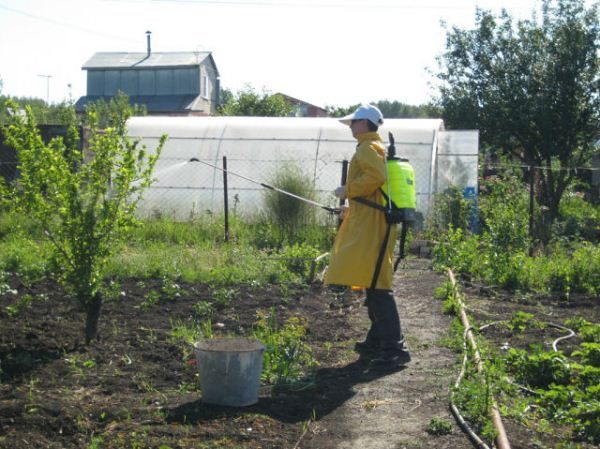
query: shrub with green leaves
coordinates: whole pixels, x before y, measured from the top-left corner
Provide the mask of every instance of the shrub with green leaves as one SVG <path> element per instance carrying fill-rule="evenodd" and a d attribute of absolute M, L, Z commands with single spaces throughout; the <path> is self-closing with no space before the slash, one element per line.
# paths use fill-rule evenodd
<path fill-rule="evenodd" d="M 579 357 L 582 363 L 589 365 L 596 368 L 600 368 L 600 343 L 582 342 L 581 345 L 581 349 L 575 351 L 570 355 L 573 357 Z"/>
<path fill-rule="evenodd" d="M 427 433 L 437 436 L 451 434 L 453 426 L 451 422 L 443 418 L 435 416 L 436 417 L 432 417 L 426 428 Z"/>
<path fill-rule="evenodd" d="M 296 243 L 286 246 L 281 250 L 280 257 L 285 260 L 283 261 L 286 269 L 304 279 L 308 278 L 312 262 L 316 257 L 320 255 L 321 250 L 309 244 L 303 243 Z"/>
<path fill-rule="evenodd" d="M 434 265 L 438 270 L 443 270 L 447 268 L 451 268 L 457 273 L 467 273 L 472 271 L 477 261 L 482 264 L 479 237 L 468 233 L 460 228 L 455 229 L 451 227 L 447 232 L 439 237 L 438 244 L 434 247 L 432 256 Z"/>
<path fill-rule="evenodd" d="M 522 382 L 532 388 L 545 388 L 552 384 L 564 385 L 569 383 L 570 376 L 570 369 L 567 361 L 563 354 L 552 352 L 540 352 L 532 355 L 528 351 L 511 348 L 508 353 L 507 364 L 511 372 L 519 382 Z"/>
<path fill-rule="evenodd" d="M 498 256 L 509 255 L 513 253 L 526 252 L 529 248 L 528 225 L 529 218 L 528 205 L 528 191 L 526 187 L 515 175 L 507 174 L 501 176 L 492 176 L 482 181 L 481 188 L 483 192 L 479 198 L 479 204 L 481 215 L 481 223 L 492 249 L 499 252 Z"/>
<path fill-rule="evenodd" d="M 557 239 L 545 247 L 545 253 L 536 257 L 529 256 L 527 187 L 514 175 L 508 174 L 501 176 L 494 176 L 481 182 L 479 202 L 481 221 L 481 234 L 474 235 L 460 228 L 449 227 L 448 231 L 436 237 L 438 242 L 433 252 L 433 262 L 436 269 L 452 268 L 455 272 L 489 284 L 512 290 L 526 290 L 541 293 L 561 293 L 567 300 L 572 293 L 595 295 L 600 291 L 600 247 L 590 242 L 574 240 Z"/>
<path fill-rule="evenodd" d="M 269 314 L 261 314 L 253 327 L 253 336 L 265 344 L 266 348 L 264 358 L 262 377 L 263 381 L 274 384 L 290 384 L 305 378 L 309 370 L 316 366 L 317 362 L 313 357 L 311 349 L 303 340 L 306 333 L 305 325 L 299 317 L 290 317 L 282 327 L 278 325 L 275 312 L 272 308 Z"/>
<path fill-rule="evenodd" d="M 445 232 L 451 229 L 456 229 L 467 230 L 473 211 L 473 201 L 465 198 L 462 188 L 455 186 L 450 186 L 446 191 L 436 196 L 432 210 L 427 220 L 427 224 L 428 232 L 436 234 Z"/>
<path fill-rule="evenodd" d="M 534 316 L 533 314 L 521 311 L 513 312 L 511 319 L 507 323 L 507 328 L 514 332 L 522 332 L 526 330 L 526 329 L 535 325 L 534 320 Z"/>
<path fill-rule="evenodd" d="M 584 342 L 589 342 L 600 343 L 600 324 L 592 323 L 588 321 L 581 317 L 574 317 L 565 321 L 565 325 L 569 327 L 579 334 L 580 339 Z"/>
<path fill-rule="evenodd" d="M 490 417 L 490 413 L 492 402 L 492 392 L 488 382 L 486 382 L 485 377 L 477 372 L 472 366 L 467 372 L 458 389 L 455 389 L 453 397 L 454 402 L 463 415 L 476 430 L 491 441 L 495 438 L 494 430 Z"/>
<path fill-rule="evenodd" d="M 562 197 L 559 209 L 559 216 L 554 224 L 553 234 L 557 236 L 561 236 L 570 240 L 577 239 L 583 239 L 597 244 L 600 236 L 600 205 L 595 205 L 585 200 L 582 193 L 573 191 L 569 191 Z"/>

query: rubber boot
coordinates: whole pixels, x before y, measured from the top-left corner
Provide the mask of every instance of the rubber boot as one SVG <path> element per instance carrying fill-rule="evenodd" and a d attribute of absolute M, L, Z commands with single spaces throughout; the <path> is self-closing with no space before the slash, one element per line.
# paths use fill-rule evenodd
<path fill-rule="evenodd" d="M 402 365 L 410 361 L 410 356 L 401 329 L 401 325 L 397 307 L 392 291 L 388 290 L 374 289 L 369 289 L 367 292 L 367 306 L 369 309 L 369 315 L 373 323 L 372 328 L 376 331 L 382 352 L 382 356 L 372 361 L 372 363 L 387 366 L 394 368 Z"/>

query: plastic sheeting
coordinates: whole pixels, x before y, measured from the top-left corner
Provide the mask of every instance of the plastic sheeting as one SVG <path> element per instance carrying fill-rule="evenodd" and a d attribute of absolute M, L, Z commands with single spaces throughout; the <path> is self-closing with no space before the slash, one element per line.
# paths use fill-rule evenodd
<path fill-rule="evenodd" d="M 233 172 L 261 183 L 272 184 L 275 174 L 285 166 L 290 166 L 299 171 L 318 193 L 318 201 L 328 206 L 334 206 L 338 203 L 331 192 L 341 183 L 343 160 L 351 160 L 356 143 L 349 129 L 333 118 L 211 117 L 134 117 L 128 122 L 129 136 L 140 139 L 150 152 L 155 149 L 162 134 L 168 134 L 168 139 L 154 171 L 156 181 L 145 194 L 139 210 L 141 215 L 164 214 L 181 219 L 205 213 L 223 214 L 224 194 L 223 171 L 191 160 L 195 159 L 221 168 L 226 155 L 229 174 L 227 178 L 229 206 L 236 214 L 254 215 L 262 208 L 264 187 L 237 176 Z M 389 131 L 394 135 L 397 155 L 408 158 L 415 169 L 417 189 L 417 210 L 426 216 L 437 189 L 437 157 L 439 134 L 443 127 L 442 119 L 387 119 L 378 131 L 387 147 Z M 449 170 L 444 172 L 443 183 L 452 183 L 454 179 L 469 185 L 476 185 L 476 160 L 475 156 L 475 173 L 460 173 Z M 478 152 L 470 144 L 469 154 Z M 463 145 L 456 158 L 466 151 Z"/>

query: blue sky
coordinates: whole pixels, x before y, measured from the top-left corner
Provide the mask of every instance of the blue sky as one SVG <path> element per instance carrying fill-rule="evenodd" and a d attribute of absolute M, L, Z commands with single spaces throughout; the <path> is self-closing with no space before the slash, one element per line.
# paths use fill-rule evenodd
<path fill-rule="evenodd" d="M 100 51 L 146 52 L 146 30 L 152 31 L 152 51 L 211 51 L 220 73 L 222 87 L 236 91 L 248 84 L 259 91 L 280 92 L 322 106 L 346 106 L 364 101 L 395 100 L 410 104 L 426 103 L 430 97 L 431 70 L 436 71 L 436 57 L 444 50 L 445 32 L 439 21 L 464 28 L 472 26 L 476 5 L 498 13 L 503 6 L 515 17 L 528 18 L 540 0 L 155 0 L 0 0 L 0 78 L 3 82 L 2 94 L 47 98 L 54 103 L 85 95 L 85 74 L 81 67 L 93 53 Z"/>

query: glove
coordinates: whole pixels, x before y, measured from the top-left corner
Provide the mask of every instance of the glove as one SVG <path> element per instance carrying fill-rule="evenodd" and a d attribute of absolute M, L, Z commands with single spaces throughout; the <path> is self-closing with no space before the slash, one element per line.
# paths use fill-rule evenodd
<path fill-rule="evenodd" d="M 334 195 L 338 198 L 342 199 L 346 198 L 346 193 L 345 186 L 341 186 L 337 188 L 336 188 L 334 192 Z"/>

